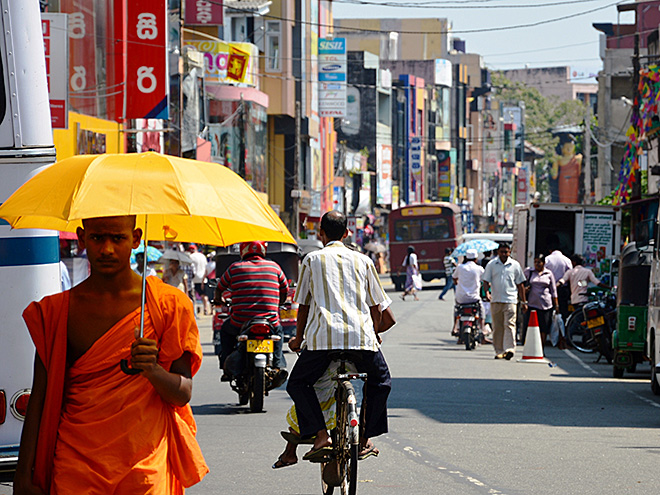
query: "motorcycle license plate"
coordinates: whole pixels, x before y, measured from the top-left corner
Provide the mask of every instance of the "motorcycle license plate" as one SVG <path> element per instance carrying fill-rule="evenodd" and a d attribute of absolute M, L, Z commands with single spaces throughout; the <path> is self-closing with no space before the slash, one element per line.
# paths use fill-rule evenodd
<path fill-rule="evenodd" d="M 429 268 L 428 263 L 420 263 L 419 266 L 420 271 L 427 271 Z"/>
<path fill-rule="evenodd" d="M 247 352 L 254 353 L 272 353 L 274 349 L 273 341 L 268 339 L 266 340 L 247 340 Z"/>
<path fill-rule="evenodd" d="M 603 315 L 593 319 L 587 320 L 587 325 L 589 329 L 591 329 L 604 325 L 604 319 Z"/>
<path fill-rule="evenodd" d="M 297 315 L 297 311 L 295 310 L 281 310 L 280 313 L 280 319 L 285 320 L 292 319 L 296 319 Z"/>
<path fill-rule="evenodd" d="M 460 319 L 460 321 L 474 321 L 477 319 L 473 316 L 461 316 Z"/>

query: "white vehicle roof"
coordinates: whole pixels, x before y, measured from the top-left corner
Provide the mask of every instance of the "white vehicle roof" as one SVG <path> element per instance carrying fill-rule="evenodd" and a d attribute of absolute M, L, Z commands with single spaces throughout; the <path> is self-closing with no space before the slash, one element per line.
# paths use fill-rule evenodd
<path fill-rule="evenodd" d="M 490 240 L 496 242 L 512 242 L 513 238 L 513 233 L 470 233 L 468 234 L 463 234 L 462 238 L 462 242 L 464 242 L 475 239 L 483 239 Z"/>

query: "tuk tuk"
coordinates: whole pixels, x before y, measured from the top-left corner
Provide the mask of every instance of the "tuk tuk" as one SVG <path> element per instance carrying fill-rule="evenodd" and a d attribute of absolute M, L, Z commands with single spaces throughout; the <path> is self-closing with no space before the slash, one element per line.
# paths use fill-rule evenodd
<path fill-rule="evenodd" d="M 612 340 L 614 353 L 613 364 L 613 377 L 622 378 L 625 370 L 634 372 L 637 364 L 643 362 L 645 358 L 649 288 L 652 254 L 652 246 L 637 246 L 636 242 L 631 242 L 622 250 L 619 267 L 619 285 L 617 295 L 617 321 Z"/>

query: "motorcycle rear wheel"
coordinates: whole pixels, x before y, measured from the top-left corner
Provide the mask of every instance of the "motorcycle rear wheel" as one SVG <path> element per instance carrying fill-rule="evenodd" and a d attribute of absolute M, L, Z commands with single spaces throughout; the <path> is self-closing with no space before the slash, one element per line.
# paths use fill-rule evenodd
<path fill-rule="evenodd" d="M 254 413 L 261 412 L 263 411 L 263 407 L 265 392 L 265 368 L 260 368 L 254 367 L 254 374 L 252 380 L 252 388 L 249 395 L 250 411 Z"/>

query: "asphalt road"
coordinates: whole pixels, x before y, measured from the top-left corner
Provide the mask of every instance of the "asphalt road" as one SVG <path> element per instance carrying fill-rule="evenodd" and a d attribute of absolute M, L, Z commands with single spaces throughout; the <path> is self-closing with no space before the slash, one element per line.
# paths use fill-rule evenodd
<path fill-rule="evenodd" d="M 484 346 L 468 353 L 450 337 L 452 301 L 439 302 L 438 288 L 422 291 L 419 302 L 403 301 L 390 291 L 398 324 L 385 335 L 383 348 L 394 380 L 389 403 L 390 433 L 375 439 L 381 456 L 360 462 L 358 494 L 446 494 L 575 494 L 586 495 L 655 493 L 660 482 L 660 402 L 650 391 L 648 366 L 622 380 L 611 379 L 611 366 L 593 363 L 593 356 L 551 348 L 546 352 L 556 366 L 494 360 L 492 346 Z M 237 398 L 226 383 L 218 383 L 219 372 L 211 341 L 211 319 L 203 316 L 199 320 L 205 357 L 201 370 L 195 378 L 192 403 L 198 426 L 198 439 L 211 471 L 201 483 L 187 490 L 188 494 L 320 495 L 319 466 L 301 461 L 297 465 L 279 470 L 270 467 L 285 446 L 278 431 L 286 429 L 285 414 L 292 403 L 283 389 L 274 390 L 266 400 L 264 413 L 252 414 L 237 404 Z M 0 494 L 11 493 L 11 487 L 0 485 Z M 286 355 L 290 368 L 296 359 L 290 352 Z"/>
<path fill-rule="evenodd" d="M 484 346 L 468 353 L 449 336 L 453 303 L 437 301 L 438 288 L 422 291 L 419 302 L 401 300 L 391 291 L 398 324 L 384 336 L 383 351 L 392 371 L 393 388 L 389 403 L 390 433 L 374 439 L 382 454 L 360 463 L 358 493 L 369 494 L 621 494 L 648 493 L 658 488 L 660 457 L 660 402 L 650 393 L 648 365 L 622 380 L 611 379 L 611 366 L 592 363 L 595 357 L 552 348 L 546 353 L 556 366 L 512 361 L 494 360 L 492 346 Z M 237 397 L 226 384 L 218 383 L 217 359 L 212 355 L 210 318 L 200 320 L 205 354 L 203 366 L 194 383 L 193 406 L 198 425 L 198 439 L 212 472 L 198 485 L 186 491 L 191 494 L 282 494 L 303 495 L 320 493 L 319 466 L 301 461 L 297 465 L 279 470 L 269 468 L 285 446 L 278 431 L 286 429 L 285 415 L 291 403 L 284 389 L 274 390 L 266 400 L 266 413 L 252 414 L 237 404 Z M 290 368 L 296 359 L 290 352 L 286 355 Z"/>

